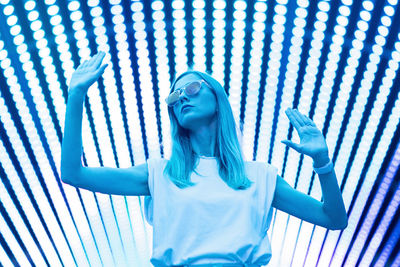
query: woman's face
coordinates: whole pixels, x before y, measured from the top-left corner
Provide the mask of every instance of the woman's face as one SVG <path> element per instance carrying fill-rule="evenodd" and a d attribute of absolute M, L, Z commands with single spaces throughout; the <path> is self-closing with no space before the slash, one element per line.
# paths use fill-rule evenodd
<path fill-rule="evenodd" d="M 200 127 L 209 125 L 215 119 L 217 104 L 215 95 L 213 93 L 206 83 L 201 83 L 201 87 L 198 93 L 194 95 L 188 95 L 184 92 L 177 104 L 173 108 L 174 113 L 181 127 L 194 131 Z M 195 74 L 190 73 L 182 77 L 175 83 L 174 90 L 185 87 L 189 83 L 195 81 L 199 81 L 203 79 Z M 190 105 L 191 106 L 182 110 L 182 107 L 186 105 Z"/>

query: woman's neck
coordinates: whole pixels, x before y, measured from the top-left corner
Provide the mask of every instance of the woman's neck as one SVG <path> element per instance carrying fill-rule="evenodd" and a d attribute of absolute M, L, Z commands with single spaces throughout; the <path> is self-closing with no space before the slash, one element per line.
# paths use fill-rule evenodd
<path fill-rule="evenodd" d="M 199 128 L 196 132 L 192 132 L 190 138 L 193 149 L 196 154 L 208 157 L 215 157 L 216 129 L 215 124 L 214 126 L 206 127 Z"/>

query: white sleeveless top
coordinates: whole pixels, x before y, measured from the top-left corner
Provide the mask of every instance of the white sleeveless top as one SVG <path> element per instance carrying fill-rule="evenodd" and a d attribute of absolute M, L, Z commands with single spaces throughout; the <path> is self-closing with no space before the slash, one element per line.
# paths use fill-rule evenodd
<path fill-rule="evenodd" d="M 155 267 L 162 266 L 215 263 L 236 263 L 260 265 L 266 265 L 272 256 L 270 243 L 267 233 L 271 222 L 273 209 L 271 205 L 276 185 L 277 173 L 277 168 L 265 162 L 245 162 L 245 168 L 248 178 L 256 183 L 246 190 L 235 190 L 228 186 L 218 174 L 218 165 L 216 157 L 207 157 L 201 156 L 195 169 L 202 177 L 193 172 L 191 176 L 191 181 L 198 184 L 194 186 L 180 189 L 162 173 L 168 159 L 148 159 L 148 183 L 151 196 L 145 196 L 145 218 L 153 227 L 153 251 L 150 261 Z"/>

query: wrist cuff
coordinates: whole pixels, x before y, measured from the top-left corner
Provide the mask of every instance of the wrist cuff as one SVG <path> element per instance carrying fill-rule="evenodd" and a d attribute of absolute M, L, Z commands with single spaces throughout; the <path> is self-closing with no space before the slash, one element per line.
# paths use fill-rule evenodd
<path fill-rule="evenodd" d="M 318 168 L 314 167 L 313 167 L 315 172 L 318 174 L 325 174 L 331 172 L 333 169 L 333 164 L 331 160 L 329 160 L 329 162 L 324 166 Z"/>

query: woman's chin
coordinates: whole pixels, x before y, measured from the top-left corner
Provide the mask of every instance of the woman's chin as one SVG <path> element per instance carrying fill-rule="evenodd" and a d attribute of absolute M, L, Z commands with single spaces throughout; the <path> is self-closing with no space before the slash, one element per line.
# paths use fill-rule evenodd
<path fill-rule="evenodd" d="M 210 118 L 204 119 L 206 118 L 198 118 L 194 116 L 189 116 L 185 118 L 182 118 L 180 125 L 181 127 L 191 131 L 195 131 L 197 129 L 201 128 L 205 126 L 209 126 L 212 124 L 212 120 Z"/>

